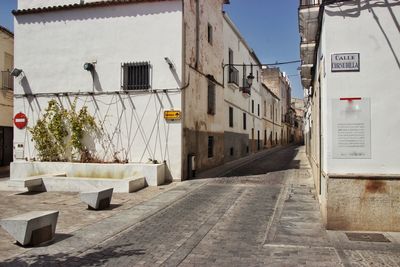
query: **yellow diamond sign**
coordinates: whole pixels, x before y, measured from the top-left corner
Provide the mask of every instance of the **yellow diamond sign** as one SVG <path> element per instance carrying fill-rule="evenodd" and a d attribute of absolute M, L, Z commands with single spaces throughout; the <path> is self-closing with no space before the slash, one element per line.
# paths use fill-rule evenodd
<path fill-rule="evenodd" d="M 164 111 L 164 118 L 167 120 L 180 120 L 181 118 L 181 111 L 173 110 L 168 110 Z"/>

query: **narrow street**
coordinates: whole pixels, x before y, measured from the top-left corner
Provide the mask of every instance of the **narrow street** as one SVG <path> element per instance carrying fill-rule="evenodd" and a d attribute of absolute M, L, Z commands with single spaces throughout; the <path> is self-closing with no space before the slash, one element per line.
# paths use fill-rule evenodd
<path fill-rule="evenodd" d="M 294 146 L 290 146 L 284 149 L 280 149 L 275 152 L 271 154 L 266 154 L 263 156 L 247 163 L 247 164 L 240 166 L 225 174 L 224 176 L 228 177 L 237 176 L 243 176 L 256 175 L 267 174 L 265 173 L 292 169 L 296 169 L 300 168 L 300 160 L 294 160 L 298 152 L 298 147 Z"/>
<path fill-rule="evenodd" d="M 164 207 L 143 219 L 139 219 L 126 210 L 124 220 L 131 220 L 131 226 L 94 245 L 85 239 L 93 233 L 84 229 L 79 238 L 72 237 L 49 246 L 32 250 L 0 265 L 5 266 L 23 265 L 27 263 L 33 266 L 269 266 L 400 266 L 400 256 L 399 235 L 392 233 L 384 233 L 391 243 L 352 242 L 341 232 L 326 231 L 321 221 L 320 213 L 303 147 L 289 146 L 255 161 L 232 170 L 228 177 L 188 181 L 132 209 L 136 210 L 149 209 L 163 203 Z M 90 229 L 99 229 L 97 235 L 101 235 L 101 231 L 113 232 L 112 224 L 105 226 L 94 226 Z M 179 200 L 173 197 L 190 188 Z M 273 169 L 275 172 L 260 174 Z"/>

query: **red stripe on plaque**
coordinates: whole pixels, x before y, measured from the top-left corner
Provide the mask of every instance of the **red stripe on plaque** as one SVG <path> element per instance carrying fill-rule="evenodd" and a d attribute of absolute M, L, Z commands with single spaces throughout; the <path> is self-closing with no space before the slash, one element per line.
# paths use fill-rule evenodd
<path fill-rule="evenodd" d="M 363 98 L 359 97 L 353 97 L 349 98 L 340 98 L 340 100 L 345 101 L 351 101 L 360 100 Z"/>

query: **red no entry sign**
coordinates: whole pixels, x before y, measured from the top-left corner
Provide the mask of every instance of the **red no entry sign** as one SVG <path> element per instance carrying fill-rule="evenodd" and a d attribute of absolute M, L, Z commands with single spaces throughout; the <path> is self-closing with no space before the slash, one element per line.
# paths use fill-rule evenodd
<path fill-rule="evenodd" d="M 21 113 L 16 114 L 14 118 L 14 122 L 15 126 L 19 129 L 22 129 L 26 127 L 28 122 L 28 119 L 25 114 L 20 112 Z"/>

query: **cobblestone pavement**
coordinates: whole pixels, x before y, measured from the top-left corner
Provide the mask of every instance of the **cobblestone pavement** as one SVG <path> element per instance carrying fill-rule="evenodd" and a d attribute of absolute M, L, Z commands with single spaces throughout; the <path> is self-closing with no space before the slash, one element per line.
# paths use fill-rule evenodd
<path fill-rule="evenodd" d="M 43 247 L 32 249 L 18 256 L 4 261 L 0 266 L 244 266 L 400 266 L 400 235 L 396 233 L 382 233 L 392 242 L 386 243 L 350 241 L 344 233 L 339 231 L 326 231 L 322 223 L 313 185 L 303 148 L 290 147 L 279 151 L 278 157 L 285 158 L 286 154 L 290 159 L 285 165 L 287 170 L 258 175 L 226 177 L 185 182 L 140 204 L 129 208 L 101 222 L 71 233 L 72 237 Z M 245 172 L 245 168 L 253 169 L 257 172 L 268 171 L 260 159 L 256 162 L 233 169 L 231 173 Z M 102 233 L 109 233 L 99 238 Z M 117 232 L 112 228 L 119 228 Z"/>
<path fill-rule="evenodd" d="M 100 211 L 88 210 L 86 205 L 81 202 L 77 193 L 54 192 L 34 193 L 7 191 L 0 191 L 0 218 L 5 218 L 28 212 L 33 210 L 60 210 L 57 226 L 57 231 L 56 242 L 70 237 L 72 233 L 86 226 L 96 223 L 130 208 L 154 197 L 159 194 L 176 186 L 176 182 L 168 185 L 160 187 L 148 187 L 138 192 L 130 194 L 120 193 L 114 193 L 110 209 Z M 4 231 L 0 229 L 0 261 L 26 251 L 26 249 L 15 245 L 13 238 Z"/>

